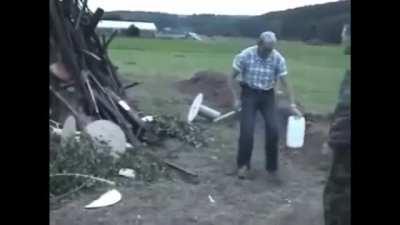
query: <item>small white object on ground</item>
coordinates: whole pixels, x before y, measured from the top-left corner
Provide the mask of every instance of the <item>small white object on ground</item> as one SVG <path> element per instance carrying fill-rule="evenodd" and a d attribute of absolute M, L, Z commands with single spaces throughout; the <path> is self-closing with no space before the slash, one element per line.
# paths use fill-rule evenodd
<path fill-rule="evenodd" d="M 209 200 L 211 203 L 215 203 L 215 201 L 212 197 L 211 195 L 208 195 Z"/>
<path fill-rule="evenodd" d="M 136 176 L 136 174 L 134 170 L 133 169 L 123 168 L 121 169 L 120 169 L 118 174 L 125 177 L 132 178 L 134 179 Z"/>
<path fill-rule="evenodd" d="M 121 200 L 122 199 L 122 195 L 121 194 L 118 190 L 114 189 L 107 192 L 102 195 L 96 200 L 85 206 L 86 209 L 98 208 L 110 206 L 115 204 Z"/>
<path fill-rule="evenodd" d="M 146 116 L 141 119 L 145 122 L 151 122 L 155 119 L 154 118 L 153 116 Z"/>
<path fill-rule="evenodd" d="M 133 147 L 130 143 L 126 143 L 126 148 L 133 148 Z"/>

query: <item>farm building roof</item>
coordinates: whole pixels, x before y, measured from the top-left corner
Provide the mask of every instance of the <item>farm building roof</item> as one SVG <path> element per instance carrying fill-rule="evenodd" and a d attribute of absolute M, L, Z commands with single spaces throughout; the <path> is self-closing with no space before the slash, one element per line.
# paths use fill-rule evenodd
<path fill-rule="evenodd" d="M 123 29 L 127 29 L 131 26 L 133 25 L 139 29 L 142 30 L 157 30 L 157 29 L 154 23 L 146 22 L 141 22 L 127 21 L 107 20 L 103 20 L 99 22 L 98 27 L 101 28 L 110 28 Z"/>
<path fill-rule="evenodd" d="M 192 38 L 199 41 L 202 41 L 202 38 L 197 34 L 192 32 L 188 32 L 188 35 Z"/>

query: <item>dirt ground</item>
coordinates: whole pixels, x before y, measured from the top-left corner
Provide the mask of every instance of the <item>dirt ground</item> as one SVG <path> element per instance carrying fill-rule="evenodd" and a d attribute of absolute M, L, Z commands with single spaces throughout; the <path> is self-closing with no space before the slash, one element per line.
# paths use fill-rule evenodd
<path fill-rule="evenodd" d="M 149 185 L 135 180 L 117 189 L 122 193 L 122 200 L 114 206 L 99 209 L 89 210 L 84 209 L 85 205 L 97 198 L 105 190 L 99 190 L 93 193 L 82 195 L 78 198 L 67 203 L 61 208 L 50 211 L 50 225 L 94 225 L 98 224 L 127 225 L 187 225 L 192 224 L 211 225 L 323 225 L 322 193 L 331 161 L 331 153 L 323 151 L 323 144 L 326 138 L 328 130 L 328 123 L 321 121 L 314 123 L 308 128 L 304 147 L 300 149 L 280 149 L 280 161 L 279 180 L 269 178 L 264 169 L 264 130 L 261 116 L 258 115 L 255 136 L 255 142 L 252 160 L 252 172 L 249 180 L 240 180 L 230 173 L 235 169 L 235 160 L 239 130 L 238 121 L 233 119 L 213 125 L 208 132 L 214 136 L 208 147 L 199 149 L 183 148 L 176 154 L 172 154 L 169 160 L 186 168 L 196 172 L 199 176 L 197 180 L 180 178 L 171 180 L 161 179 Z M 168 155 L 168 151 L 181 144 L 176 141 L 170 140 L 157 150 L 162 155 Z M 210 201 L 211 197 L 215 202 Z"/>
<path fill-rule="evenodd" d="M 212 106 L 223 108 L 228 107 L 232 107 L 234 102 L 233 96 L 229 88 L 228 83 L 227 75 L 221 73 L 210 71 L 200 71 L 196 73 L 191 79 L 187 80 L 180 81 L 176 83 L 176 88 L 182 93 L 190 95 L 193 97 L 199 93 L 203 93 L 204 97 L 204 101 Z"/>
<path fill-rule="evenodd" d="M 263 169 L 264 162 L 263 145 L 263 126 L 257 126 L 255 149 L 252 160 L 253 170 L 250 180 L 240 180 L 228 173 L 234 168 L 236 151 L 235 144 L 237 137 L 237 124 L 235 124 L 234 134 L 229 143 L 218 143 L 219 148 L 216 147 L 186 151 L 182 150 L 173 161 L 199 174 L 199 183 L 188 182 L 183 179 L 169 180 L 160 180 L 148 186 L 140 182 L 134 182 L 129 186 L 118 188 L 123 196 L 122 201 L 112 207 L 93 210 L 85 210 L 83 206 L 96 198 L 100 192 L 87 195 L 69 203 L 60 209 L 50 212 L 51 225 L 92 224 L 127 224 L 161 224 L 166 225 L 185 224 L 246 225 L 268 224 L 283 225 L 312 225 L 323 224 L 322 205 L 322 193 L 329 166 L 330 156 L 322 153 L 322 144 L 327 132 L 327 126 L 323 124 L 315 125 L 307 136 L 306 143 L 303 149 L 295 150 L 281 150 L 280 157 L 280 172 L 281 182 L 269 179 Z M 214 199 L 215 203 L 210 202 L 209 195 Z"/>

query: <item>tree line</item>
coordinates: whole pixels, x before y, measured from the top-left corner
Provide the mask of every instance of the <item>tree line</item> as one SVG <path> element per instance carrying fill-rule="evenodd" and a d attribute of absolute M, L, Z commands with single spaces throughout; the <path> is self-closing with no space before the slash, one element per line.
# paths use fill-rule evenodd
<path fill-rule="evenodd" d="M 171 28 L 172 32 L 194 32 L 205 35 L 212 36 L 216 35 L 231 36 L 255 37 L 265 30 L 271 30 L 275 32 L 280 39 L 291 40 L 302 40 L 304 41 L 317 39 L 323 42 L 334 43 L 340 42 L 340 33 L 342 28 L 345 23 L 350 23 L 350 1 L 338 1 L 324 4 L 302 7 L 283 11 L 273 12 L 257 16 L 231 16 L 207 14 L 184 16 L 172 14 L 153 12 L 140 12 L 118 11 L 106 12 L 103 19 L 154 22 L 159 30 L 166 28 Z"/>

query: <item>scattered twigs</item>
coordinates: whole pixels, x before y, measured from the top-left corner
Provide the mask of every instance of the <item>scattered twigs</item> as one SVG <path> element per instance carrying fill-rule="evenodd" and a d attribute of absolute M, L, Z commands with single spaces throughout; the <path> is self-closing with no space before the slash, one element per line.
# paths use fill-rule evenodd
<path fill-rule="evenodd" d="M 125 90 L 131 88 L 140 84 L 142 84 L 138 82 L 134 82 L 130 84 L 123 87 Z"/>
<path fill-rule="evenodd" d="M 84 188 L 88 183 L 89 182 L 84 182 L 84 183 L 76 188 L 69 191 L 63 194 L 56 196 L 51 197 L 51 201 L 56 202 L 66 197 L 71 195 L 72 194 L 77 192 Z"/>
<path fill-rule="evenodd" d="M 55 174 L 50 174 L 50 177 L 70 176 L 71 177 L 81 177 L 89 179 L 100 182 L 109 184 L 110 185 L 115 186 L 116 184 L 115 182 L 102 178 L 97 177 L 89 175 L 74 173 L 57 173 Z"/>
<path fill-rule="evenodd" d="M 176 164 L 166 160 L 163 160 L 163 162 L 167 165 L 172 168 L 180 171 L 186 174 L 196 177 L 199 175 L 191 171 Z"/>
<path fill-rule="evenodd" d="M 183 167 L 176 164 L 167 160 L 161 158 L 155 154 L 149 151 L 148 150 L 145 154 L 150 157 L 154 160 L 166 165 L 171 168 L 179 171 L 184 173 L 185 174 L 195 177 L 198 177 L 198 173 L 197 175 L 196 173 L 184 168 Z"/>

